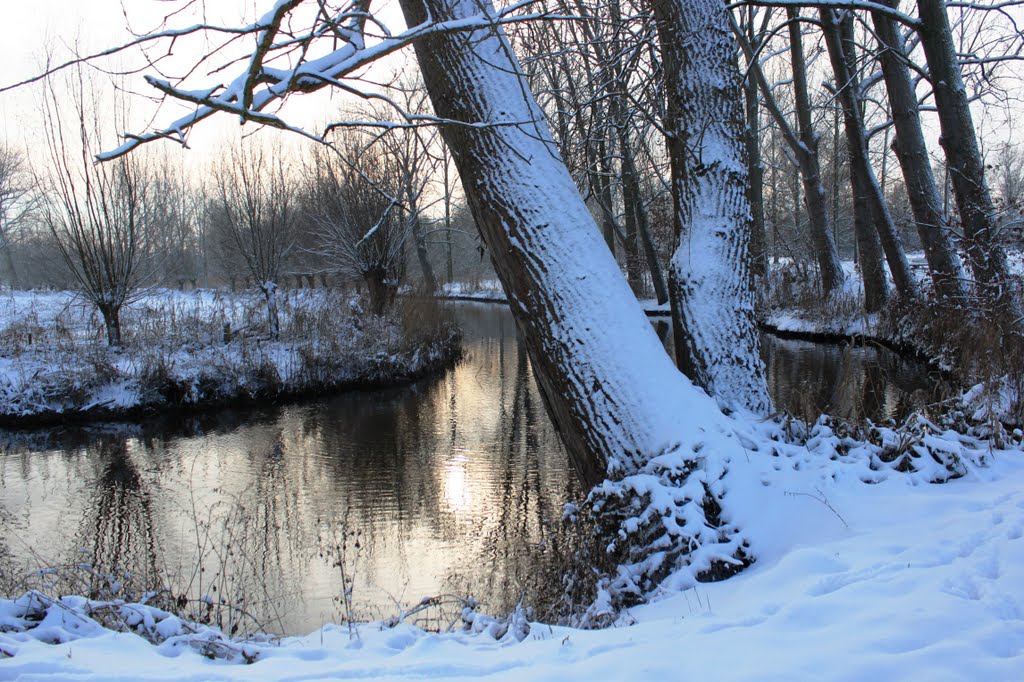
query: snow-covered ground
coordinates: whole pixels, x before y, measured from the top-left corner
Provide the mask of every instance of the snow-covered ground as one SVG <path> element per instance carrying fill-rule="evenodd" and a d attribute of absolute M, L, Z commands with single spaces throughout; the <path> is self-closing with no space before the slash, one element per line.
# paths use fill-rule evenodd
<path fill-rule="evenodd" d="M 728 462 L 726 505 L 751 542 L 756 564 L 727 581 L 666 594 L 623 615 L 616 627 L 594 632 L 530 622 L 528 630 L 514 617 L 510 627 L 481 617 L 470 630 L 434 635 L 407 625 L 362 624 L 353 629 L 333 623 L 306 636 L 273 641 L 233 642 L 202 626 L 190 626 L 159 610 L 69 598 L 56 604 L 38 595 L 0 602 L 0 678 L 24 680 L 300 680 L 337 679 L 666 680 L 699 678 L 721 680 L 1017 680 L 1024 672 L 1024 464 L 1017 433 L 1009 450 L 992 449 L 983 442 L 944 431 L 929 436 L 931 446 L 956 451 L 967 475 L 940 485 L 925 482 L 943 469 L 921 458 L 919 473 L 903 473 L 858 448 L 838 457 L 828 428 L 801 446 L 767 441 L 770 428 L 740 424 L 748 438 L 764 438 L 760 447 Z M 149 638 L 99 627 L 97 620 L 121 629 L 148 631 Z"/>
<path fill-rule="evenodd" d="M 448 298 L 488 301 L 505 301 L 506 299 L 504 291 L 498 279 L 482 280 L 478 283 L 454 281 L 443 284 L 441 290 L 441 296 Z"/>
<path fill-rule="evenodd" d="M 0 292 L 0 416 L 9 419 L 93 411 L 112 413 L 136 408 L 213 402 L 241 397 L 265 397 L 412 375 L 451 356 L 453 348 L 451 334 L 440 328 L 409 331 L 397 318 L 379 319 L 362 312 L 357 298 L 345 293 L 323 289 L 282 291 L 277 295 L 282 334 L 276 342 L 268 339 L 264 299 L 254 292 L 232 293 L 208 290 L 183 292 L 161 289 L 148 292 L 123 310 L 121 322 L 124 341 L 120 349 L 107 348 L 102 323 L 95 308 L 68 292 Z"/>

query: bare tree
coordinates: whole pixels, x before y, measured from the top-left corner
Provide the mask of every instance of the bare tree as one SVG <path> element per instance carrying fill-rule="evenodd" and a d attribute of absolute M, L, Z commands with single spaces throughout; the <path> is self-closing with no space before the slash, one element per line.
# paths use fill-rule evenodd
<path fill-rule="evenodd" d="M 930 158 L 921 125 L 920 111 L 909 67 L 903 36 L 897 23 L 888 15 L 874 10 L 872 19 L 880 49 L 879 56 L 896 135 L 893 144 L 903 175 L 914 218 L 936 291 L 943 297 L 958 299 L 966 294 L 966 282 L 961 261 L 954 244 L 948 221 L 930 164 Z M 884 0 L 884 4 L 895 8 L 899 0 Z"/>
<path fill-rule="evenodd" d="M 407 235 L 411 237 L 423 278 L 423 285 L 429 293 L 434 293 L 438 286 L 428 252 L 424 222 L 424 212 L 430 204 L 425 191 L 442 162 L 441 156 L 430 152 L 439 141 L 437 126 L 385 126 L 383 133 L 378 137 L 363 164 L 369 159 L 374 167 L 371 171 L 374 183 L 385 183 L 379 187 L 389 186 L 388 197 L 393 196 L 399 203 L 399 208 L 405 224 Z M 414 115 L 432 115 L 426 92 L 421 80 L 417 79 L 398 84 L 398 100 L 405 112 Z M 378 105 L 369 111 L 367 118 L 383 124 L 391 119 L 391 112 Z M 387 166 L 386 172 L 392 176 L 386 179 L 379 176 L 383 170 L 382 163 Z M 345 154 L 355 150 L 350 148 Z"/>
<path fill-rule="evenodd" d="M 1018 284 L 1010 274 L 1005 252 L 996 242 L 996 220 L 995 209 L 985 176 L 985 172 L 955 44 L 953 40 L 945 5 L 941 0 L 918 0 L 917 4 L 921 21 L 917 31 L 927 60 L 941 131 L 940 142 L 946 156 L 955 196 L 967 243 L 968 260 L 977 282 L 987 296 L 995 303 L 996 311 L 1018 330 L 1024 325 L 1024 306 Z"/>
<path fill-rule="evenodd" d="M 349 132 L 331 148 L 315 147 L 307 166 L 305 188 L 303 199 L 306 213 L 317 237 L 319 252 L 339 275 L 363 281 L 367 287 L 372 312 L 380 316 L 393 300 L 398 287 L 399 273 L 409 222 L 401 219 L 398 196 L 407 196 L 402 167 L 378 145 L 365 146 L 368 141 L 357 133 Z"/>
<path fill-rule="evenodd" d="M 284 264 L 293 249 L 297 216 L 293 204 L 293 183 L 280 149 L 270 150 L 256 144 L 243 144 L 226 150 L 215 165 L 214 174 L 215 189 L 209 217 L 215 231 L 219 234 L 222 248 L 235 252 L 265 298 L 271 339 L 280 335 L 276 292 Z"/>
<path fill-rule="evenodd" d="M 741 28 L 732 20 L 732 28 L 743 51 L 749 73 L 755 80 L 763 98 L 764 104 L 786 143 L 799 170 L 804 192 L 804 204 L 810 224 L 810 235 L 821 278 L 822 288 L 827 296 L 840 288 L 845 278 L 841 265 L 835 241 L 833 225 L 827 210 L 826 195 L 822 179 L 818 146 L 819 136 L 814 130 L 811 106 L 808 90 L 808 79 L 798 7 L 787 6 L 787 26 L 790 40 L 789 49 L 792 72 L 792 89 L 797 121 L 796 129 L 790 124 L 773 93 L 773 89 L 761 67 L 760 57 Z M 799 183 L 794 182 L 794 195 L 800 191 Z"/>
<path fill-rule="evenodd" d="M 144 276 L 145 224 L 150 179 L 140 157 L 125 158 L 111 164 L 95 164 L 93 156 L 101 142 L 96 107 L 98 92 L 79 70 L 68 84 L 69 93 L 59 93 L 54 83 L 49 83 L 43 105 L 49 167 L 46 179 L 45 222 L 57 242 L 61 255 L 77 281 L 83 296 L 97 307 L 103 318 L 109 345 L 118 347 L 122 341 L 120 311 L 136 291 Z"/>
<path fill-rule="evenodd" d="M 197 282 L 204 269 L 205 261 L 201 240 L 206 205 L 200 189 L 190 183 L 183 168 L 167 155 L 161 155 L 154 162 L 151 197 L 147 214 L 150 236 L 150 246 L 158 276 L 167 284 L 176 283 L 179 289 L 183 288 L 186 281 Z"/>
<path fill-rule="evenodd" d="M 0 251 L 3 251 L 11 286 L 15 288 L 19 287 L 19 280 L 12 253 L 13 247 L 19 240 L 21 231 L 37 204 L 38 195 L 35 191 L 35 183 L 24 155 L 16 149 L 6 144 L 0 144 Z"/>
<path fill-rule="evenodd" d="M 861 108 L 859 79 L 856 74 L 855 57 L 847 51 L 852 47 L 852 41 L 844 42 L 845 37 L 832 10 L 823 7 L 820 11 L 822 29 L 835 78 L 834 91 L 842 106 L 850 170 L 850 179 L 853 196 L 854 229 L 864 290 L 864 301 L 867 312 L 876 312 L 888 301 L 888 288 L 882 256 L 882 245 L 880 237 L 885 230 L 878 225 L 882 222 L 894 230 L 894 226 L 871 167 Z M 892 272 L 900 274 L 905 278 L 897 277 L 898 286 L 909 286 L 912 294 L 913 286 L 908 266 L 903 268 L 891 267 Z M 896 265 L 906 265 L 906 258 L 900 246 Z M 838 208 L 834 203 L 833 221 L 837 218 Z M 839 162 L 837 153 L 832 163 L 838 168 Z M 835 143 L 838 148 L 838 130 L 835 130 Z M 835 184 L 837 205 L 838 183 Z"/>

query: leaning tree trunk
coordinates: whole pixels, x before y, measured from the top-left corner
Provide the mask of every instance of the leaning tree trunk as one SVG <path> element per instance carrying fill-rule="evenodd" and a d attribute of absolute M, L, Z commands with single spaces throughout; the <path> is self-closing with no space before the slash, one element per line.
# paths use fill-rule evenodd
<path fill-rule="evenodd" d="M 743 140 L 744 116 L 740 74 L 735 60 L 736 46 L 730 34 L 726 7 L 716 0 L 651 0 L 662 49 L 667 105 L 665 120 L 668 152 L 671 166 L 677 242 L 670 269 L 670 286 L 677 365 L 692 379 L 725 404 L 739 406 L 764 415 L 772 410 L 760 356 L 750 269 L 750 204 L 746 193 L 747 171 Z"/>
<path fill-rule="evenodd" d="M 833 69 L 838 99 L 842 107 L 854 190 L 859 201 L 854 206 L 862 208 L 860 219 L 869 223 L 881 245 L 898 294 L 908 298 L 915 297 L 917 288 L 903 246 L 879 183 L 870 162 L 866 131 L 862 114 L 862 99 L 859 80 L 856 74 L 856 59 L 852 15 L 847 14 L 842 22 L 837 22 L 833 9 L 821 8 L 820 15 L 827 49 Z M 882 276 L 881 263 L 875 264 L 864 262 L 864 267 L 876 267 Z M 875 256 L 861 252 L 865 256 Z"/>
<path fill-rule="evenodd" d="M 906 52 L 902 35 L 893 19 L 884 13 L 875 11 L 872 18 L 879 45 L 879 58 L 886 87 L 896 135 L 892 146 L 900 163 L 909 200 L 936 292 L 943 298 L 960 299 L 968 293 L 961 261 L 955 246 L 931 166 L 927 147 L 922 130 L 918 104 L 907 61 Z M 892 7 L 898 6 L 898 0 L 881 0 Z"/>
<path fill-rule="evenodd" d="M 879 220 L 889 220 L 887 208 L 879 211 L 874 204 L 878 198 L 872 196 L 872 185 L 874 177 L 867 154 L 867 146 L 859 105 L 853 91 L 857 84 L 842 44 L 838 26 L 831 9 L 822 8 L 820 12 L 825 42 L 835 77 L 837 95 L 842 106 L 847 144 L 854 211 L 854 228 L 864 289 L 865 308 L 869 313 L 881 310 L 888 298 L 888 289 L 885 271 L 882 260 L 883 252 L 879 234 L 884 230 L 875 227 Z M 899 271 L 909 276 L 909 266 Z M 907 263 L 904 255 L 901 262 L 898 258 L 896 264 Z"/>
<path fill-rule="evenodd" d="M 474 124 L 444 126 L 441 131 L 454 156 L 474 218 L 490 252 L 549 410 L 571 457 L 593 480 L 612 477 L 590 496 L 601 523 L 612 524 L 616 559 L 630 566 L 615 577 L 617 593 L 642 593 L 682 562 L 695 574 L 723 574 L 742 565 L 743 551 L 739 534 L 721 526 L 719 514 L 704 515 L 704 502 L 719 490 L 715 470 L 725 452 L 736 451 L 727 421 L 712 402 L 676 371 L 611 255 L 560 156 L 501 28 L 462 34 L 437 33 L 416 42 L 415 49 L 435 111 L 441 118 Z M 476 0 L 401 0 L 408 25 L 494 12 L 489 3 Z M 672 502 L 657 508 L 650 503 L 658 485 L 666 492 L 658 498 Z M 712 499 L 706 508 L 718 510 Z"/>
<path fill-rule="evenodd" d="M 837 86 L 843 111 L 852 166 L 859 175 L 873 222 L 883 249 L 898 294 L 906 298 L 916 297 L 918 288 L 913 276 L 903 245 L 880 183 L 870 162 L 866 128 L 863 118 L 863 95 L 857 75 L 857 57 L 852 14 L 846 13 L 842 21 L 836 26 L 833 10 L 823 9 L 822 13 L 826 34 L 833 45 L 829 49 L 830 55 L 836 53 L 832 63 L 837 65 L 842 73 L 842 78 L 837 74 Z"/>
<path fill-rule="evenodd" d="M 917 0 L 921 23 L 918 31 L 926 58 L 941 130 L 940 143 L 944 150 L 951 177 L 956 201 L 966 238 L 968 259 L 978 284 L 995 304 L 996 313 L 1019 329 L 1024 321 L 1024 314 L 1017 285 L 1009 271 L 1005 251 L 997 244 L 995 207 L 985 179 L 984 166 L 978 146 L 971 112 L 943 0 Z"/>
<path fill-rule="evenodd" d="M 813 128 L 808 90 L 806 64 L 803 49 L 798 7 L 787 7 L 791 59 L 793 75 L 793 88 L 801 148 L 796 153 L 805 192 L 805 203 L 811 228 L 811 237 L 818 261 L 824 293 L 828 295 L 838 290 L 845 280 L 828 215 L 825 190 L 822 182 L 818 152 L 817 136 Z"/>

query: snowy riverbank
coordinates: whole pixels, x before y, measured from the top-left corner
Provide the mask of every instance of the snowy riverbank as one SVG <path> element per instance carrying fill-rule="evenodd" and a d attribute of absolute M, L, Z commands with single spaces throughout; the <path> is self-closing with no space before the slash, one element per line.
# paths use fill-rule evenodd
<path fill-rule="evenodd" d="M 233 642 L 211 629 L 186 624 L 159 610 L 69 598 L 57 604 L 35 595 L 0 602 L 0 658 L 0 677 L 7 679 L 146 680 L 429 679 L 562 680 L 667 680 L 701 676 L 718 680 L 861 680 L 870 679 L 1015 680 L 1024 668 L 1024 601 L 1018 587 L 1024 583 L 1024 459 L 1018 442 L 1003 450 L 973 438 L 940 431 L 928 436 L 930 446 L 954 452 L 966 475 L 937 486 L 925 482 L 941 470 L 922 458 L 919 473 L 901 472 L 895 463 L 883 464 L 867 450 L 855 448 L 839 455 L 836 437 L 825 428 L 809 441 L 771 446 L 768 426 L 737 423 L 737 430 L 761 441 L 761 448 L 729 460 L 726 501 L 733 519 L 750 539 L 756 563 L 741 574 L 723 582 L 663 594 L 652 603 L 627 612 L 616 627 L 594 632 L 575 629 L 513 620 L 510 629 L 481 617 L 472 629 L 437 635 L 407 625 L 361 624 L 352 629 L 331 623 L 305 637 Z M 142 630 L 146 638 L 125 630 Z"/>
<path fill-rule="evenodd" d="M 101 335 L 102 325 L 93 309 L 69 292 L 7 292 L 0 295 L 0 422 L 11 425 L 129 416 L 148 411 L 297 396 L 348 387 L 374 386 L 414 379 L 451 362 L 458 353 L 458 334 L 450 324 L 417 312 L 415 303 L 409 303 L 392 318 L 375 318 L 362 311 L 356 298 L 330 290 L 296 290 L 279 294 L 281 334 L 277 341 L 267 338 L 263 298 L 251 293 L 234 294 L 205 290 L 190 292 L 158 290 L 147 293 L 123 312 L 124 344 L 118 350 L 107 347 Z"/>

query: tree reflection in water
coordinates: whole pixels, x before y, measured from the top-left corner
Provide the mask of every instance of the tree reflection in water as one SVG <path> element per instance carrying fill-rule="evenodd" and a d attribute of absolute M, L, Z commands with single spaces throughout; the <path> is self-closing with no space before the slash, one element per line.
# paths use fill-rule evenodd
<path fill-rule="evenodd" d="M 509 611 L 523 598 L 549 618 L 557 612 L 564 571 L 581 541 L 560 522 L 564 503 L 581 499 L 585 489 L 551 426 L 509 313 L 499 306 L 459 305 L 467 359 L 444 376 L 401 389 L 351 393 L 315 403 L 196 415 L 175 423 L 153 422 L 100 437 L 88 429 L 54 443 L 7 437 L 0 463 L 0 502 L 18 535 L 5 550 L 19 564 L 87 562 L 102 573 L 129 572 L 137 584 L 166 585 L 198 616 L 232 629 L 304 633 L 332 620 L 390 618 L 399 608 L 442 593 L 476 596 L 490 614 Z M 826 408 L 845 415 L 896 416 L 929 381 L 925 372 L 874 352 L 765 338 L 769 381 L 779 406 L 806 417 Z M 428 627 L 445 614 L 424 612 Z M 25 547 L 53 548 L 45 557 Z M 666 324 L 658 331 L 671 340 Z"/>

